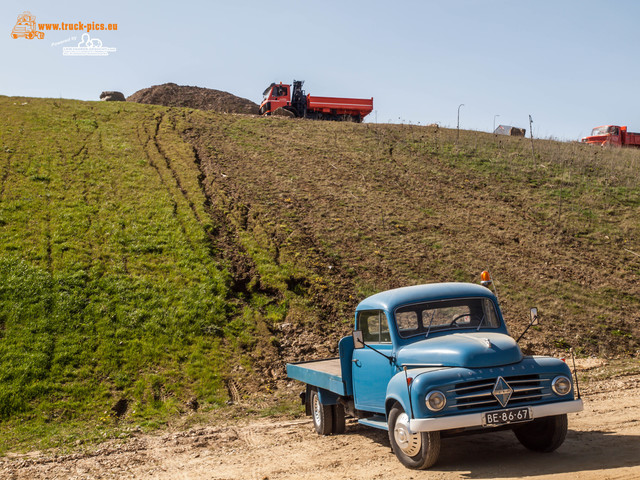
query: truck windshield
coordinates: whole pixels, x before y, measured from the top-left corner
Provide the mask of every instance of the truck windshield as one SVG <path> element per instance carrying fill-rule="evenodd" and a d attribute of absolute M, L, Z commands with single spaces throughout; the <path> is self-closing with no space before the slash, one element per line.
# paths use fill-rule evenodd
<path fill-rule="evenodd" d="M 404 339 L 418 335 L 425 335 L 429 332 L 433 332 L 451 329 L 465 329 L 498 328 L 500 325 L 494 304 L 489 298 L 464 298 L 450 300 L 429 302 L 402 306 L 395 310 L 395 318 L 399 336 Z"/>
<path fill-rule="evenodd" d="M 597 127 L 593 129 L 591 134 L 592 136 L 599 135 L 605 135 L 610 133 L 614 133 L 612 131 L 614 127 L 608 126 L 600 126 L 602 127 Z"/>

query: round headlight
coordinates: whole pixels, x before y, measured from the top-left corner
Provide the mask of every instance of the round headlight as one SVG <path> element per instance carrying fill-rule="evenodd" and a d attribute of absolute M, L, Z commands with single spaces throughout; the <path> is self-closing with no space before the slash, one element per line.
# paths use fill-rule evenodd
<path fill-rule="evenodd" d="M 571 382 L 567 377 L 563 376 L 557 376 L 552 382 L 552 388 L 554 392 L 558 395 L 562 396 L 567 394 L 570 392 L 572 387 Z"/>
<path fill-rule="evenodd" d="M 446 400 L 445 396 L 442 392 L 438 391 L 431 391 L 426 397 L 425 403 L 428 409 L 435 412 L 442 410 L 446 404 Z"/>

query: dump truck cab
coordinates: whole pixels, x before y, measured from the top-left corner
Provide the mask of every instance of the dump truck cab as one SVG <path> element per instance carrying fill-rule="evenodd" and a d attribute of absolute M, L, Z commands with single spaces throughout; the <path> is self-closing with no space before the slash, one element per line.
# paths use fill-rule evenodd
<path fill-rule="evenodd" d="M 291 99 L 290 95 L 291 85 L 280 83 L 279 84 L 273 83 L 267 87 L 263 93 L 263 99 L 259 109 L 260 115 L 269 115 L 279 108 L 288 107 Z"/>
<path fill-rule="evenodd" d="M 581 141 L 584 143 L 599 145 L 622 145 L 622 140 L 621 135 L 623 131 L 626 131 L 626 127 L 621 127 L 613 125 L 606 125 L 593 128 L 590 135 L 582 138 Z"/>

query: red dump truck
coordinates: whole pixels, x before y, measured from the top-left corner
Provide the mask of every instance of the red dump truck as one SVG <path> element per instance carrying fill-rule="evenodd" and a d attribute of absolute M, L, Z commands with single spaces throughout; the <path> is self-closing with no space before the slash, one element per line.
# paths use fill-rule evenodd
<path fill-rule="evenodd" d="M 281 107 L 297 117 L 325 120 L 343 120 L 359 122 L 373 110 L 373 98 L 365 99 L 326 97 L 307 95 L 302 89 L 303 81 L 294 80 L 293 85 L 271 83 L 263 93 L 264 97 L 259 109 L 260 115 L 270 115 Z"/>
<path fill-rule="evenodd" d="M 590 136 L 584 137 L 580 140 L 584 143 L 600 145 L 629 146 L 630 147 L 640 147 L 640 133 L 627 132 L 627 126 L 621 126 L 607 125 L 605 126 L 600 126 L 593 129 Z"/>

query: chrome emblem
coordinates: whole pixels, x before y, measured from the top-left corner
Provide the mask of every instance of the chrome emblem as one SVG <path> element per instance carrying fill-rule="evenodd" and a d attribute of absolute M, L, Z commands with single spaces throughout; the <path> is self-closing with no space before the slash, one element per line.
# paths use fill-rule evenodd
<path fill-rule="evenodd" d="M 491 348 L 492 346 L 490 339 L 486 338 L 485 338 L 481 340 L 483 340 L 483 342 L 487 348 Z"/>
<path fill-rule="evenodd" d="M 498 377 L 496 382 L 492 393 L 501 405 L 502 407 L 506 406 L 513 392 L 513 390 L 502 377 Z"/>

